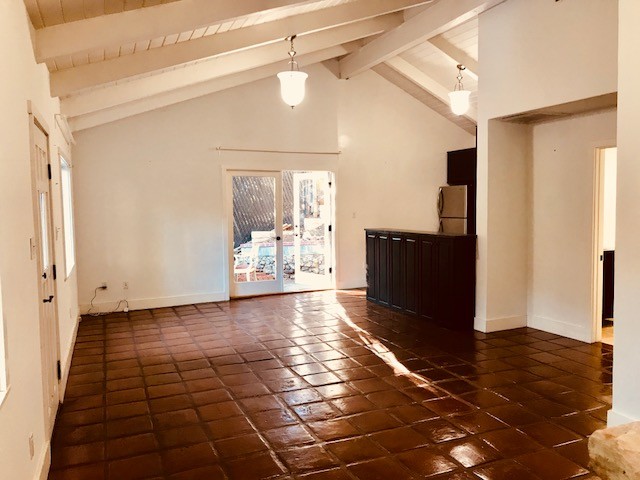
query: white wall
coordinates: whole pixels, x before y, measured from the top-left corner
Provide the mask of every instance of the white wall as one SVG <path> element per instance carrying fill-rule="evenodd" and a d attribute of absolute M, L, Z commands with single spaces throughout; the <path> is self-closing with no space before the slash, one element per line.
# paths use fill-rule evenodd
<path fill-rule="evenodd" d="M 339 83 L 341 87 L 338 115 L 342 154 L 338 171 L 339 193 L 338 207 L 340 259 L 340 286 L 346 288 L 364 286 L 366 282 L 364 266 L 365 260 L 364 228 L 387 227 L 436 231 L 438 226 L 436 199 L 438 187 L 446 184 L 446 151 L 475 147 L 475 138 L 452 124 L 376 74 L 370 72 Z"/>
<path fill-rule="evenodd" d="M 616 189 L 617 167 L 617 148 L 607 148 L 604 152 L 604 178 L 603 182 L 604 188 L 603 197 L 603 250 L 615 250 L 616 213 Z"/>
<path fill-rule="evenodd" d="M 223 167 L 246 169 L 305 169 L 328 170 L 336 173 L 337 285 L 342 288 L 364 286 L 364 227 L 397 227 L 435 229 L 437 223 L 434 201 L 437 187 L 446 181 L 446 151 L 473 146 L 474 138 L 370 71 L 348 81 L 339 81 L 321 65 L 306 69 L 310 74 L 305 102 L 291 111 L 279 98 L 277 79 L 271 78 L 77 133 L 74 152 L 80 304 L 88 304 L 97 285 L 106 280 L 110 289 L 99 292 L 96 301 L 104 311 L 113 308 L 125 294 L 121 287 L 123 281 L 129 282 L 128 297 L 133 308 L 225 299 L 227 277 L 222 182 Z M 343 151 L 341 157 L 218 152 L 213 149 L 217 146 L 312 151 Z"/>
<path fill-rule="evenodd" d="M 640 322 L 637 317 L 640 310 L 640 297 L 638 289 L 640 282 L 640 256 L 638 246 L 640 235 L 640 174 L 640 137 L 637 131 L 640 124 L 640 93 L 637 88 L 637 80 L 640 73 L 640 59 L 638 52 L 640 37 L 637 21 L 640 16 L 640 3 L 635 0 L 619 0 L 620 7 L 619 22 L 619 61 L 618 134 L 617 138 L 618 156 L 615 297 L 615 328 L 613 408 L 609 413 L 609 424 L 616 424 L 640 420 L 640 376 L 637 369 L 640 364 Z"/>
<path fill-rule="evenodd" d="M 531 282 L 530 289 L 529 326 L 558 333 L 588 342 L 593 341 L 593 299 L 594 261 L 595 201 L 594 184 L 596 172 L 596 148 L 612 145 L 616 137 L 616 111 L 599 113 L 556 121 L 535 126 L 533 132 Z"/>
<path fill-rule="evenodd" d="M 29 126 L 26 101 L 31 100 L 50 130 L 51 138 L 50 147 L 53 152 L 66 144 L 55 125 L 54 114 L 59 111 L 58 101 L 49 97 L 48 72 L 44 66 L 37 66 L 34 61 L 27 16 L 22 2 L 4 1 L 0 3 L 0 56 L 7 65 L 0 77 L 0 212 L 0 275 L 2 279 L 2 298 L 3 318 L 5 323 L 10 390 L 0 409 L 0 464 L 3 477 L 19 480 L 37 478 L 41 470 L 47 468 L 48 440 L 45 436 L 39 332 L 39 303 L 36 264 L 29 255 L 29 239 L 35 237 L 31 180 Z M 68 365 L 68 352 L 77 318 L 75 294 L 76 281 L 73 275 L 67 282 L 57 281 L 57 299 L 59 307 L 63 362 Z M 53 161 L 54 188 L 52 193 L 55 225 L 60 227 L 59 165 Z M 55 244 L 55 257 L 57 265 L 62 266 L 60 235 Z M 34 433 L 35 456 L 30 460 L 28 435 Z"/>
<path fill-rule="evenodd" d="M 274 168 L 274 158 L 287 168 L 312 168 L 335 170 L 335 159 L 331 157 L 304 158 L 288 155 L 280 157 L 250 153 L 218 153 L 216 146 L 288 150 L 337 151 L 336 88 L 326 70 L 321 67 L 309 71 L 308 95 L 304 105 L 292 110 L 280 100 L 277 79 L 270 79 L 179 104 L 78 133 L 74 153 L 80 305 L 88 304 L 96 287 L 104 281 L 109 285 L 108 291 L 100 291 L 96 300 L 103 310 L 110 310 L 127 293 L 132 309 L 225 299 L 226 275 L 224 242 L 226 238 L 222 165 L 238 168 Z M 123 280 L 129 282 L 128 293 L 121 290 Z"/>
<path fill-rule="evenodd" d="M 617 47 L 617 2 L 612 0 L 594 0 L 551 2 L 524 0 L 509 0 L 479 16 L 479 50 L 481 86 L 478 99 L 478 223 L 479 251 L 477 285 L 476 325 L 488 329 L 522 326 L 522 307 L 527 301 L 528 293 L 516 271 L 522 264 L 522 252 L 528 248 L 521 228 L 511 228 L 511 219 L 501 205 L 510 198 L 521 206 L 523 198 L 517 191 L 513 196 L 506 195 L 513 178 L 526 179 L 527 162 L 505 162 L 503 157 L 493 157 L 494 149 L 521 149 L 518 159 L 527 157 L 526 142 L 516 133 L 510 141 L 501 127 L 494 128 L 489 121 L 500 117 L 609 93 L 616 91 L 617 73 L 616 59 Z M 507 284 L 504 279 L 518 277 L 516 284 Z"/>
<path fill-rule="evenodd" d="M 480 114 L 493 118 L 583 99 L 617 91 L 617 0 L 546 1 L 538 0 L 508 0 L 479 16 L 480 93 L 482 102 Z"/>
<path fill-rule="evenodd" d="M 482 173 L 488 184 L 486 204 L 487 208 L 478 209 L 478 237 L 485 240 L 486 249 L 479 263 L 478 278 L 483 278 L 487 296 L 479 296 L 476 311 L 475 328 L 482 331 L 492 331 L 526 325 L 528 240 L 529 236 L 529 172 L 531 161 L 531 130 L 529 126 L 491 120 L 488 124 L 489 136 L 488 154 L 491 161 L 483 165 L 487 170 Z"/>

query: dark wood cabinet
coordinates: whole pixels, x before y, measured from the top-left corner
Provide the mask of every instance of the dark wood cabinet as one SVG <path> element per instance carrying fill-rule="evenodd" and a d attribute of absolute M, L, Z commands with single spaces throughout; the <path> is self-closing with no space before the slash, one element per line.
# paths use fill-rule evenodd
<path fill-rule="evenodd" d="M 417 313 L 417 298 L 416 293 L 417 285 L 416 280 L 418 263 L 417 250 L 417 242 L 415 238 L 405 237 L 404 252 L 404 261 L 406 265 L 404 275 L 405 283 L 404 287 L 405 293 L 405 304 L 404 309 L 412 313 Z"/>
<path fill-rule="evenodd" d="M 378 302 L 384 305 L 389 305 L 390 296 L 389 287 L 389 236 L 384 234 L 379 234 L 376 239 L 376 268 L 377 276 L 376 281 L 378 293 Z"/>
<path fill-rule="evenodd" d="M 377 271 L 376 272 L 377 258 L 377 251 L 378 245 L 376 233 L 367 233 L 366 240 L 366 254 L 367 276 L 367 298 L 378 298 Z"/>
<path fill-rule="evenodd" d="M 436 260 L 436 248 L 434 238 L 427 236 L 418 238 L 419 250 L 417 274 L 417 288 L 422 291 L 429 292 L 436 292 L 436 274 L 435 269 L 437 265 Z M 435 309 L 435 295 L 418 295 L 419 300 L 418 307 L 418 314 L 423 317 L 433 320 L 436 318 Z"/>
<path fill-rule="evenodd" d="M 404 309 L 406 302 L 405 280 L 404 277 L 405 273 L 404 269 L 405 263 L 403 260 L 403 238 L 396 235 L 391 235 L 390 252 L 391 296 L 391 306 L 398 309 Z"/>
<path fill-rule="evenodd" d="M 477 156 L 477 151 L 475 148 L 447 152 L 447 183 L 450 185 L 463 185 L 476 184 Z"/>
<path fill-rule="evenodd" d="M 371 301 L 435 321 L 448 328 L 461 329 L 472 329 L 475 312 L 475 269 L 476 235 L 453 235 L 437 233 L 394 230 L 368 229 L 366 233 L 367 261 L 367 298 Z"/>

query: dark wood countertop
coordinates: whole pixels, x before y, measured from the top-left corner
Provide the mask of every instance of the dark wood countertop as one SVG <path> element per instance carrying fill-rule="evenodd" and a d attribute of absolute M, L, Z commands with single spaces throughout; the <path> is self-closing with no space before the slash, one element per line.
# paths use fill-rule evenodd
<path fill-rule="evenodd" d="M 414 230 L 391 228 L 365 228 L 365 232 L 383 232 L 391 234 L 393 233 L 402 234 L 431 235 L 441 236 L 446 237 L 476 237 L 476 235 L 468 234 L 456 234 L 439 232 Z"/>

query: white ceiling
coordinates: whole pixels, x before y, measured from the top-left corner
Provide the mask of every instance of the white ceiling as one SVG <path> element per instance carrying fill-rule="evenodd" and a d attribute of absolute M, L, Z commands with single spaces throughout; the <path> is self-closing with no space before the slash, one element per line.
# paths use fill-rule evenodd
<path fill-rule="evenodd" d="M 269 76 L 282 66 L 285 36 L 297 33 L 296 48 L 301 65 L 337 59 L 340 77 L 347 78 L 370 68 L 470 132 L 474 128 L 478 57 L 478 13 L 505 0 L 241 0 L 46 0 L 23 0 L 36 32 L 34 48 L 37 61 L 46 64 L 51 74 L 52 94 L 61 97 L 63 112 L 69 116 L 72 128 L 81 129 Z M 465 118 L 448 114 L 446 94 L 455 85 L 458 63 L 465 63 L 464 84 L 472 93 L 472 108 Z"/>

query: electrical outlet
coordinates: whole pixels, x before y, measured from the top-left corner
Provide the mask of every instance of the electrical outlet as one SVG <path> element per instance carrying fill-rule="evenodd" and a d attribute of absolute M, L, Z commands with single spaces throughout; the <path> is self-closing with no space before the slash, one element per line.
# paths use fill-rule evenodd
<path fill-rule="evenodd" d="M 127 290 L 129 287 L 129 285 L 127 281 L 126 281 L 124 282 L 123 283 L 122 289 L 123 288 L 125 290 Z"/>
<path fill-rule="evenodd" d="M 108 288 L 107 283 L 108 282 L 102 282 L 100 288 L 102 289 L 106 289 Z"/>
<path fill-rule="evenodd" d="M 35 454 L 34 436 L 32 432 L 29 436 L 28 440 L 29 444 L 29 448 L 30 458 L 33 459 Z"/>

